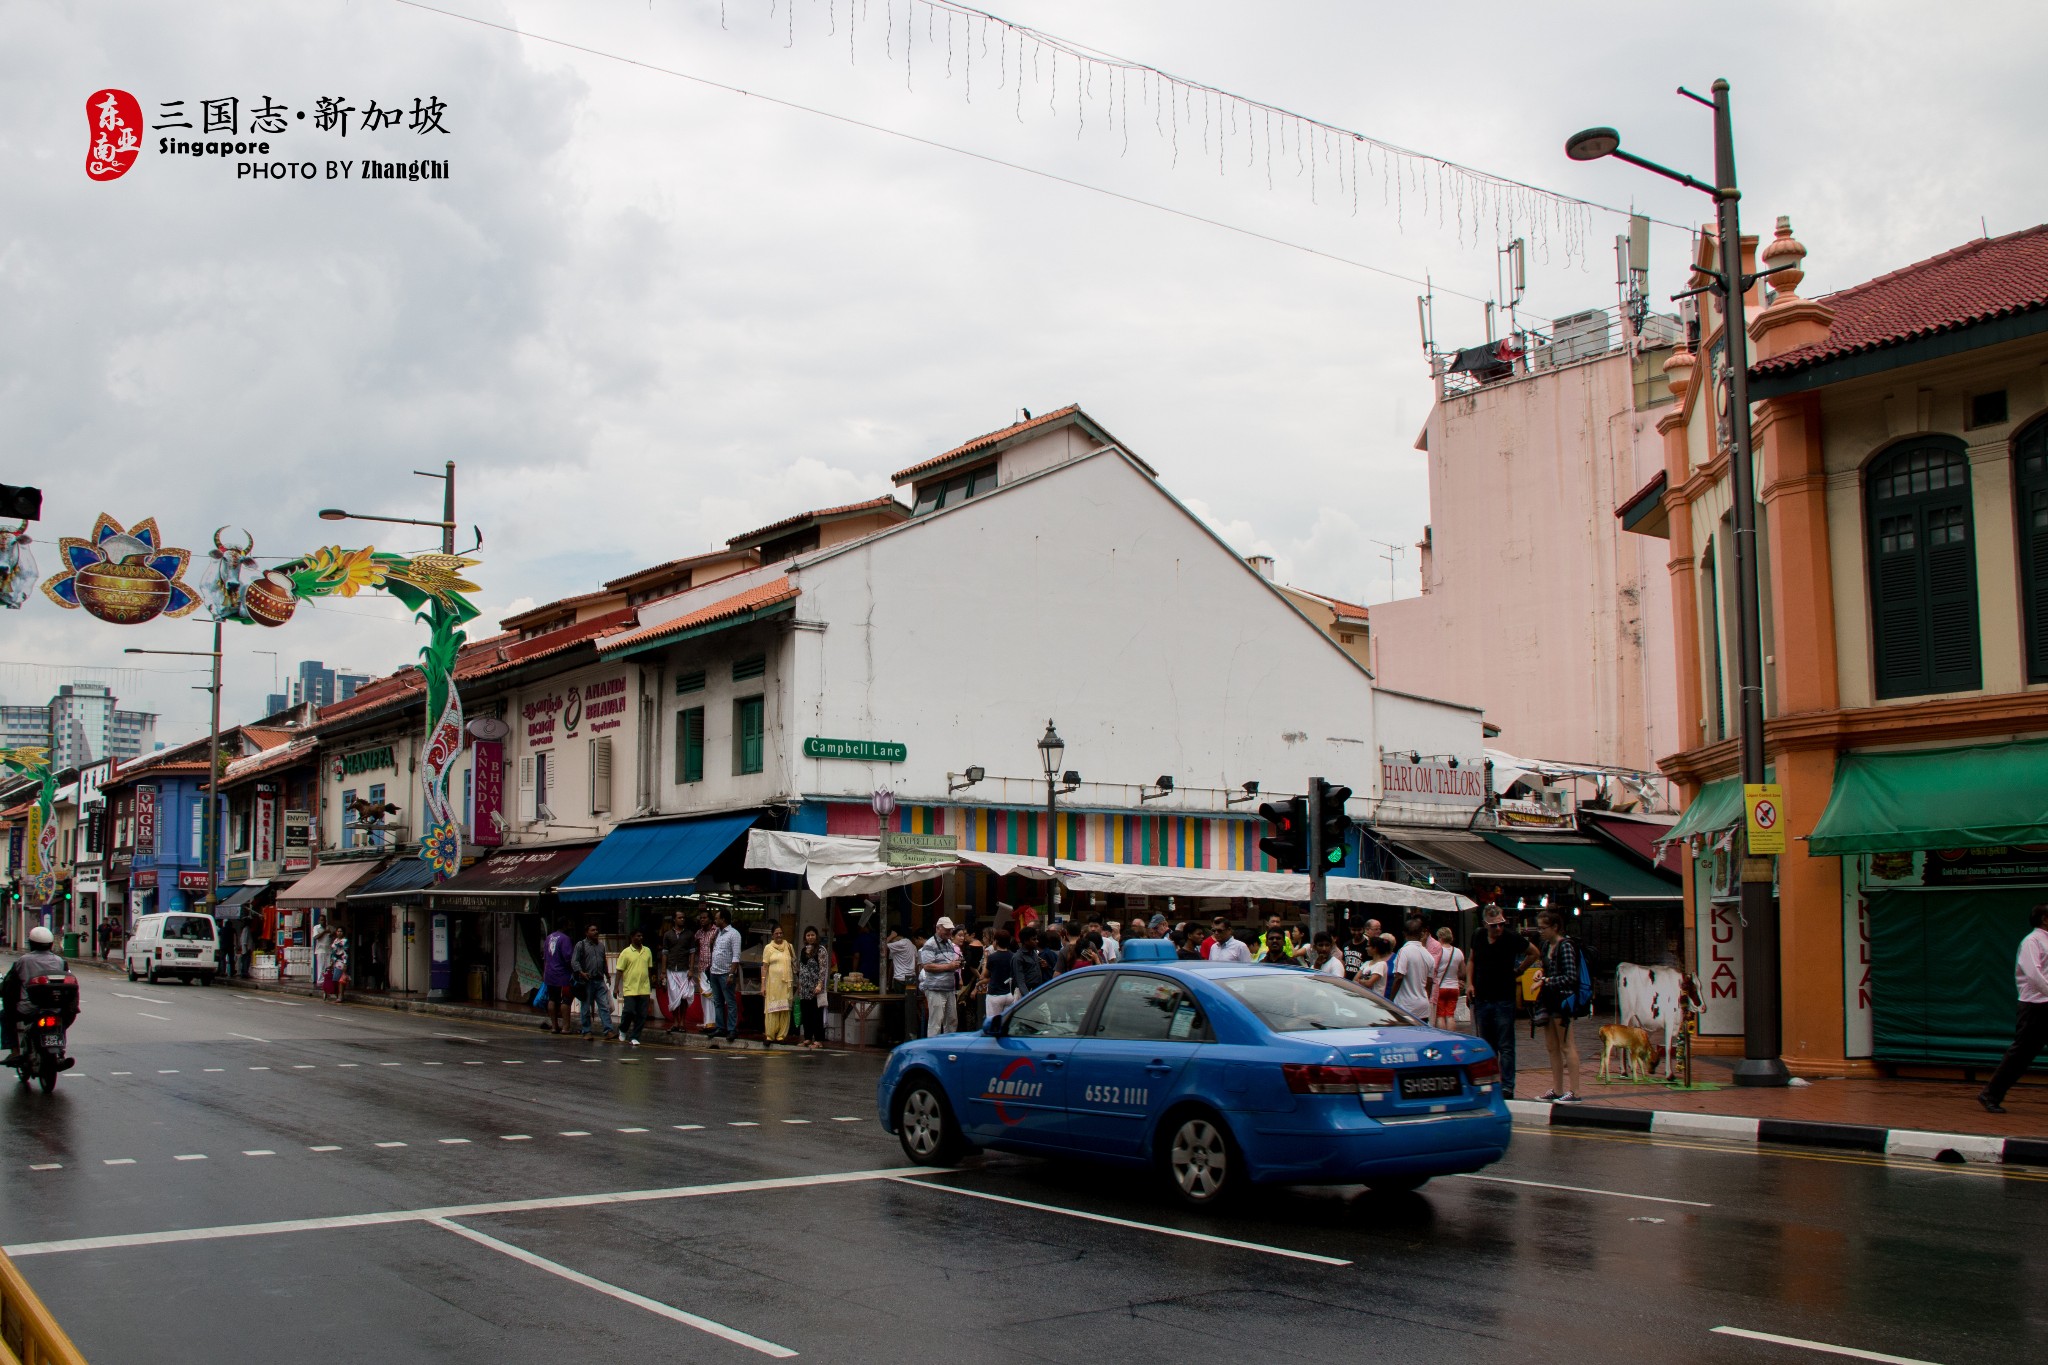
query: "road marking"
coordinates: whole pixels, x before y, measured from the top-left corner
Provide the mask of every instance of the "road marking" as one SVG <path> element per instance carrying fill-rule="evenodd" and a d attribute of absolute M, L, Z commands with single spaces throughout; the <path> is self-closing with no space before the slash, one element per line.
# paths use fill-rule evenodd
<path fill-rule="evenodd" d="M 157 1074 L 180 1074 L 180 1072 L 176 1069 L 159 1069 Z"/>
<path fill-rule="evenodd" d="M 424 1066 L 439 1066 L 445 1064 L 439 1061 L 425 1061 L 421 1063 Z M 389 1063 L 385 1065 L 401 1065 L 398 1063 Z"/>
<path fill-rule="evenodd" d="M 463 1060 L 461 1064 L 479 1066 L 484 1065 L 483 1061 L 475 1060 Z"/>
<path fill-rule="evenodd" d="M 338 1068 L 343 1069 L 357 1068 L 361 1065 L 357 1063 L 342 1063 L 336 1064 Z"/>
<path fill-rule="evenodd" d="M 406 1147 L 408 1144 L 401 1141 L 385 1141 L 372 1144 L 378 1148 L 385 1149 Z"/>
<path fill-rule="evenodd" d="M 472 1140 L 461 1138 L 447 1138 L 438 1140 L 441 1145 L 469 1145 Z"/>
<path fill-rule="evenodd" d="M 517 1142 L 518 1141 L 528 1141 L 532 1140 L 531 1135 L 517 1134 L 511 1135 L 500 1135 L 500 1140 Z"/>
<path fill-rule="evenodd" d="M 246 1157 L 267 1157 L 276 1155 L 275 1150 L 265 1149 L 252 1149 L 241 1152 Z"/>
<path fill-rule="evenodd" d="M 114 1071 L 109 1073 L 112 1076 L 129 1076 L 133 1074 L 133 1071 Z"/>
<path fill-rule="evenodd" d="M 150 1013 L 139 1011 L 135 1013 L 140 1017 L 144 1017 L 159 1021 L 168 1022 L 168 1017 Z"/>
<path fill-rule="evenodd" d="M 230 1036 L 236 1037 L 267 1044 L 269 1040 L 259 1037 L 242 1033 L 230 1031 Z"/>
<path fill-rule="evenodd" d="M 204 1069 L 205 1072 L 212 1073 L 222 1072 L 225 1068 L 217 1067 L 209 1067 Z"/>
<path fill-rule="evenodd" d="M 204 1154 L 187 1154 L 174 1156 L 174 1160 L 179 1162 L 202 1161 L 209 1158 Z"/>
<path fill-rule="evenodd" d="M 557 1135 L 572 1138 L 578 1138 L 591 1136 L 590 1131 L 580 1130 L 564 1130 Z"/>
<path fill-rule="evenodd" d="M 250 1066 L 248 1069 L 252 1071 L 268 1071 L 272 1068 L 268 1066 Z"/>
<path fill-rule="evenodd" d="M 1496 1183 L 1618 1198 L 1710 1209 L 1712 1204 L 1706 1202 L 1567 1185 L 1497 1176 L 1467 1173 L 1450 1177 L 1490 1183 Z"/>
<path fill-rule="evenodd" d="M 518 1261 L 615 1299 L 773 1358 L 792 1358 L 798 1353 L 793 1350 L 592 1277 L 503 1241 L 445 1219 L 428 1219 L 430 1224 Z"/>
<path fill-rule="evenodd" d="M 702 1130 L 705 1125 L 692 1123 L 694 1124 L 684 1124 L 672 1125 L 677 1131 L 695 1131 Z"/>
<path fill-rule="evenodd" d="M 601 1064 L 602 1059 L 594 1058 L 583 1058 L 578 1060 L 586 1064 Z"/>
<path fill-rule="evenodd" d="M 807 1119 L 797 1118 L 781 1119 L 782 1123 L 789 1125 L 808 1125 L 811 1121 Z"/>
<path fill-rule="evenodd" d="M 544 1059 L 543 1064 L 550 1065 L 555 1065 L 562 1064 L 561 1059 Z"/>
<path fill-rule="evenodd" d="M 1546 1127 L 1525 1128 L 1517 1124 L 1515 1132 L 1580 1141 L 1600 1141 L 1760 1158 L 1764 1157 L 1836 1164 L 1851 1164 L 1913 1170 L 1953 1176 L 2013 1181 L 2048 1182 L 2048 1171 L 2010 1165 L 1989 1168 L 1975 1164 L 1957 1165 L 1924 1161 L 1916 1158 L 1838 1151 L 1805 1150 L 1772 1144 L 1732 1145 L 1675 1140 L 1646 1134 Z"/>
<path fill-rule="evenodd" d="M 234 998 L 268 1004 L 289 1007 L 305 1007 L 306 1002 L 293 1001 L 272 998 L 264 995 L 255 995 L 235 993 Z"/>
<path fill-rule="evenodd" d="M 475 1043 L 483 1041 L 469 1036 L 435 1032 L 431 1036 Z"/>
<path fill-rule="evenodd" d="M 521 1065 L 526 1063 L 520 1060 L 504 1059 L 500 1064 L 509 1065 Z"/>
<path fill-rule="evenodd" d="M 129 993 L 119 992 L 112 992 L 116 997 L 150 1003 L 166 1005 L 175 1003 L 167 999 L 162 999 Z"/>
<path fill-rule="evenodd" d="M 135 1159 L 122 1158 L 118 1159 L 104 1159 L 102 1164 L 110 1166 L 131 1165 L 136 1164 Z"/>
<path fill-rule="evenodd" d="M 61 1163 L 40 1163 L 36 1164 L 31 1164 L 29 1168 L 33 1171 L 44 1171 L 61 1170 L 63 1168 Z"/>
<path fill-rule="evenodd" d="M 839 1123 L 860 1122 L 861 1120 L 859 1116 L 835 1116 L 831 1121 Z"/>
<path fill-rule="evenodd" d="M 690 1186 L 551 1197 L 522 1200 L 126 1234 L 0 1246 L 7 1256 L 18 1258 L 40 1255 L 180 1244 L 236 1238 L 365 1227 L 593 1207 L 892 1180 L 908 1180 L 935 1173 L 923 1167 L 893 1167 Z"/>
<path fill-rule="evenodd" d="M 964 1189 L 957 1186 L 898 1178 L 896 1182 L 907 1186 L 945 1192 L 950 1194 L 1052 1213 L 1115 1226 L 1331 1266 L 1349 1266 L 1351 1261 L 1280 1247 L 1119 1218 L 1065 1207 L 1028 1201 Z"/>
<path fill-rule="evenodd" d="M 759 1122 L 753 1121 L 730 1121 L 729 1126 L 747 1127 L 760 1126 Z"/>
<path fill-rule="evenodd" d="M 309 1150 L 315 1152 L 329 1152 L 342 1150 L 341 1146 L 337 1145 L 319 1145 L 310 1147 Z"/>
<path fill-rule="evenodd" d="M 293 1069 L 315 1069 L 315 1064 L 293 1064 Z"/>
<path fill-rule="evenodd" d="M 620 1127 L 616 1131 L 623 1134 L 637 1134 L 649 1131 L 646 1127 Z"/>
<path fill-rule="evenodd" d="M 1805 1339 L 1725 1326 L 1718 1326 L 1711 1329 L 1713 1333 L 1760 1341 L 1862 1360 L 1887 1363 L 1887 1365 L 1934 1365 L 1925 1360 L 1831 1344 Z"/>

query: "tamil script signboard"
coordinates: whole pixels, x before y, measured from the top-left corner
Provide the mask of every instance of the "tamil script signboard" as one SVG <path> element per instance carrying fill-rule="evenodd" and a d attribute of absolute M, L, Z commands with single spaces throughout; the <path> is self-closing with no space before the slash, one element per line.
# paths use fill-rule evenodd
<path fill-rule="evenodd" d="M 803 752 L 806 758 L 895 763 L 903 763 L 907 757 L 907 746 L 899 742 L 808 737 L 803 740 Z"/>

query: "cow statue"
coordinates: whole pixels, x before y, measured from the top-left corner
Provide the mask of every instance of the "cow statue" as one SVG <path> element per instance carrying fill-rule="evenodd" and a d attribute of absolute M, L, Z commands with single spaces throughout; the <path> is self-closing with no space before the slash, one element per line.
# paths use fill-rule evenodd
<path fill-rule="evenodd" d="M 1650 967 L 1623 962 L 1617 966 L 1617 1012 L 1622 1025 L 1641 1028 L 1650 1033 L 1663 1032 L 1663 1074 L 1668 1081 L 1673 1075 L 1673 1043 L 1684 1028 L 1688 1002 L 1696 1009 L 1700 999 L 1691 975 L 1676 967 Z"/>

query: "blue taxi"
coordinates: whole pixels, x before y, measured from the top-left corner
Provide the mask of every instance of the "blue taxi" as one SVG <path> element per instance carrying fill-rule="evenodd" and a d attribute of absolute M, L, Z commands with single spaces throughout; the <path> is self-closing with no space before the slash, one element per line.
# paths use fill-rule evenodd
<path fill-rule="evenodd" d="M 1437 1175 L 1476 1171 L 1504 1155 L 1512 1127 L 1492 1049 L 1474 1037 L 1425 1027 L 1381 997 L 1353 983 L 1292 968 L 1148 960 L 1087 968 L 1051 980 L 979 1030 L 912 1041 L 894 1050 L 877 1087 L 880 1119 L 918 1164 L 949 1165 L 982 1147 L 1155 1168 L 1184 1202 L 1209 1207 L 1255 1184 L 1364 1184 L 1378 1190 L 1412 1190 Z"/>

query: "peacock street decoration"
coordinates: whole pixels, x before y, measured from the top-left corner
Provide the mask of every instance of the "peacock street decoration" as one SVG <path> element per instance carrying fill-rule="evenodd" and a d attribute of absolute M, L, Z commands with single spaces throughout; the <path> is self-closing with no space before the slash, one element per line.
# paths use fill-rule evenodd
<path fill-rule="evenodd" d="M 22 889 L 26 905 L 46 906 L 56 897 L 58 829 L 53 810 L 56 784 L 46 748 L 30 746 L 0 748 L 0 773 L 23 776 L 37 784 L 34 800 L 28 811 L 23 850 Z"/>
<path fill-rule="evenodd" d="M 210 620 L 273 627 L 287 623 L 302 600 L 380 590 L 400 600 L 430 632 L 420 655 L 428 719 L 420 855 L 440 880 L 460 870 L 461 834 L 448 798 L 450 770 L 463 745 L 463 716 L 452 672 L 466 635 L 462 627 L 479 613 L 466 594 L 480 591 L 462 573 L 481 561 L 452 553 L 399 554 L 370 548 L 324 547 L 268 570 L 261 570 L 246 530 L 234 537 L 226 525 L 217 530 L 197 588 L 185 580 L 192 552 L 166 546 L 153 516 L 126 528 L 103 513 L 89 536 L 60 539 L 65 569 L 41 583 L 45 596 L 67 610 L 81 610 L 109 624 L 132 625 L 163 617 L 182 617 L 203 606 Z M 0 750 L 0 766 L 41 778 L 45 790 L 28 829 L 31 846 L 40 838 L 47 851 L 28 855 L 32 889 L 48 884 L 42 902 L 54 895 L 55 826 L 49 812 L 54 786 L 43 750 Z M 0 605 L 19 607 L 37 570 L 23 528 L 0 531 Z"/>

